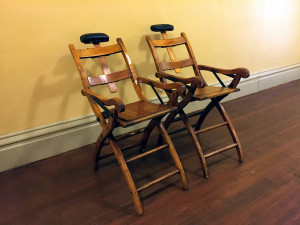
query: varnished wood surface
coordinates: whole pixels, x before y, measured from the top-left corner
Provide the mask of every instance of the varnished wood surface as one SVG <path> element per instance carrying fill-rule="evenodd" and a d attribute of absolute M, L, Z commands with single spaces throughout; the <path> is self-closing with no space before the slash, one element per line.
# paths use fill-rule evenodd
<path fill-rule="evenodd" d="M 111 74 L 111 72 L 106 60 L 104 56 L 100 56 L 99 58 L 99 62 L 103 72 L 104 72 L 105 75 L 107 75 Z M 108 86 L 111 93 L 113 93 L 117 92 L 117 88 L 115 83 L 108 83 Z M 94 44 L 94 47 L 97 48 L 101 48 L 100 42 L 99 44 Z M 109 47 L 108 45 L 107 47 Z"/>
<path fill-rule="evenodd" d="M 133 77 L 132 76 L 129 70 L 122 70 L 124 71 L 119 71 L 114 73 L 110 73 L 108 77 L 107 74 L 98 76 L 92 76 L 88 77 L 89 82 L 91 86 L 99 85 L 104 84 L 108 84 L 106 83 L 118 81 L 125 79 Z"/>
<path fill-rule="evenodd" d="M 207 159 L 211 174 L 208 180 L 203 178 L 199 162 L 190 140 L 185 132 L 171 136 L 176 148 L 183 163 L 189 182 L 189 187 L 188 191 L 182 191 L 177 177 L 163 182 L 143 192 L 141 200 L 144 208 L 144 215 L 139 217 L 134 213 L 134 207 L 123 177 L 115 159 L 106 159 L 101 165 L 99 171 L 94 172 L 90 162 L 94 144 L 64 154 L 9 171 L 0 173 L 0 225 L 15 224 L 41 224 L 45 225 L 66 224 L 70 225 L 97 224 L 153 224 L 157 225 L 174 224 L 188 225 L 197 224 L 218 225 L 222 224 L 237 225 L 245 224 L 262 225 L 270 224 L 275 225 L 295 225 L 300 224 L 300 92 L 300 80 L 231 101 L 224 104 L 236 128 L 243 146 L 246 161 L 241 165 L 236 159 L 236 152 L 228 151 Z M 150 181 L 153 174 L 149 173 L 154 165 L 160 165 L 162 170 L 170 166 L 164 159 L 165 155 L 160 150 L 154 158 L 145 158 L 144 162 L 133 162 L 129 165 L 135 178 L 143 184 L 142 177 L 148 174 Z M 231 139 L 224 127 L 200 134 L 202 147 L 206 153 L 223 143 L 230 143 Z M 210 115 L 206 123 L 215 123 L 215 115 Z M 178 122 L 169 128 L 175 128 L 183 123 Z M 155 138 L 151 143 L 157 143 Z M 110 148 L 104 147 L 105 152 Z M 134 141 L 130 139 L 126 144 Z"/>
<path fill-rule="evenodd" d="M 182 102 L 177 105 L 182 107 L 178 107 L 179 111 L 183 109 L 189 101 L 210 99 L 211 101 L 205 108 L 203 113 L 200 116 L 195 127 L 195 131 L 199 130 L 207 116 L 215 106 L 220 115 L 227 124 L 227 127 L 230 134 L 235 145 L 229 145 L 229 147 L 222 147 L 205 155 L 208 157 L 215 155 L 231 148 L 230 146 L 235 146 L 240 162 L 243 162 L 243 151 L 236 131 L 226 111 L 220 103 L 221 100 L 229 94 L 239 90 L 236 88 L 242 76 L 245 78 L 249 76 L 249 72 L 246 68 L 226 69 L 222 69 L 211 67 L 198 65 L 190 44 L 187 37 L 183 31 L 181 34 L 181 38 L 165 39 L 166 35 L 162 35 L 163 40 L 152 40 L 150 36 L 146 36 L 146 39 L 153 57 L 157 70 L 156 76 L 160 77 L 160 81 L 166 83 L 166 80 L 174 80 L 175 77 L 171 75 L 167 75 L 162 71 L 192 66 L 195 76 L 200 79 L 201 86 L 199 86 L 199 82 L 197 82 L 197 91 L 193 88 L 189 91 L 194 93 L 187 99 L 187 95 Z M 167 62 L 161 62 L 156 52 L 156 47 L 172 47 L 176 45 L 185 44 L 190 58 L 186 60 Z M 195 137 L 196 135 L 188 123 L 185 123 L 187 130 L 188 130 L 198 154 L 203 170 L 204 177 L 208 178 L 209 174 L 207 164 L 205 160 L 199 140 Z M 202 69 L 211 71 L 223 87 L 209 87 L 202 76 L 200 70 Z M 226 87 L 216 73 L 224 73 L 229 77 L 233 78 L 230 84 Z M 168 129 L 170 123 L 175 116 L 175 114 L 170 114 L 164 123 L 164 126 Z M 183 112 L 180 117 L 184 117 Z M 161 143 L 161 137 L 158 142 Z"/>
<path fill-rule="evenodd" d="M 194 65 L 193 64 L 193 62 L 191 58 L 189 58 L 187 59 L 178 61 L 170 62 L 162 62 L 161 64 L 163 71 L 166 70 L 171 70 L 177 68 L 182 68 L 190 66 Z"/>
<path fill-rule="evenodd" d="M 170 47 L 183 44 L 186 42 L 184 38 L 182 37 L 178 37 L 176 38 L 167 39 L 157 40 L 152 40 L 154 46 L 157 47 Z"/>
<path fill-rule="evenodd" d="M 172 47 L 167 47 L 167 49 L 170 59 L 172 62 L 176 61 L 176 57 L 175 55 Z M 161 32 L 161 35 L 163 39 L 168 39 L 168 36 L 166 32 Z M 180 73 L 181 71 L 181 69 L 180 68 L 176 68 L 175 71 L 176 73 Z"/>
<path fill-rule="evenodd" d="M 111 148 L 117 160 L 132 197 L 135 209 L 138 215 L 142 215 L 144 211 L 136 188 L 136 184 L 128 167 L 122 151 L 130 146 L 136 147 L 136 144 L 130 145 L 120 148 L 115 139 L 113 131 L 117 126 L 128 127 L 151 119 L 142 137 L 139 153 L 145 150 L 149 138 L 155 126 L 168 146 L 169 152 L 178 171 L 178 174 L 184 189 L 187 189 L 187 179 L 178 155 L 170 138 L 164 127 L 160 121 L 167 113 L 177 110 L 175 106 L 179 94 L 182 95 L 185 91 L 185 86 L 181 83 L 176 82 L 171 84 L 165 84 L 145 78 L 137 78 L 132 63 L 122 40 L 118 37 L 117 44 L 103 47 L 98 44 L 94 44 L 94 49 L 75 49 L 74 45 L 70 44 L 69 47 L 80 75 L 84 88 L 82 92 L 88 99 L 97 119 L 99 120 L 102 130 L 96 142 L 93 157 L 94 170 L 97 171 L 99 168 L 99 161 L 112 153 L 101 155 L 102 149 L 106 142 L 109 142 Z M 95 93 L 90 88 L 90 81 L 94 85 L 108 84 L 109 88 L 112 93 L 117 91 L 114 81 L 122 80 L 131 77 L 132 83 L 140 101 L 129 104 L 125 108 L 121 99 L 117 98 L 106 98 Z M 172 90 L 169 96 L 169 100 L 166 106 L 149 103 L 141 90 L 140 83 L 145 84 L 165 90 Z M 84 70 L 80 58 L 100 56 L 99 61 L 101 67 L 104 74 L 96 79 L 88 79 Z M 119 53 L 121 52 L 127 66 L 127 70 L 114 73 L 111 72 L 104 56 L 110 54 Z M 166 179 L 170 177 L 170 173 L 166 173 L 159 178 L 155 178 L 145 183 L 139 190 L 142 190 Z M 105 106 L 115 105 L 115 108 L 109 111 Z M 101 113 L 99 106 L 104 110 L 105 114 Z M 139 160 L 139 157 L 134 158 Z M 109 118 L 105 117 L 106 114 Z"/>
<path fill-rule="evenodd" d="M 217 97 L 217 96 L 229 94 L 240 90 L 237 88 L 218 87 L 216 87 L 210 86 L 206 86 L 202 88 L 197 88 L 193 97 L 193 99 L 198 100 L 202 100 Z"/>
<path fill-rule="evenodd" d="M 201 77 L 197 76 L 186 78 L 175 75 L 173 75 L 163 72 L 157 72 L 156 75 L 156 77 L 160 78 L 164 78 L 168 80 L 178 80 L 178 82 L 181 82 L 185 84 L 189 84 L 194 83 L 196 86 L 201 87 L 202 87 Z"/>
<path fill-rule="evenodd" d="M 176 110 L 176 106 L 167 106 L 159 104 L 156 104 L 144 101 L 140 101 L 136 102 L 125 105 L 125 111 L 119 114 L 118 122 L 124 127 L 127 127 L 140 122 L 149 120 L 150 119 L 160 116 L 162 116 L 172 111 Z"/>
<path fill-rule="evenodd" d="M 79 48 L 78 53 L 80 58 L 94 57 L 101 56 L 105 56 L 111 54 L 115 54 L 121 52 L 122 50 L 118 44 L 113 44 L 115 45 L 106 46 L 99 48 L 80 49 Z"/>

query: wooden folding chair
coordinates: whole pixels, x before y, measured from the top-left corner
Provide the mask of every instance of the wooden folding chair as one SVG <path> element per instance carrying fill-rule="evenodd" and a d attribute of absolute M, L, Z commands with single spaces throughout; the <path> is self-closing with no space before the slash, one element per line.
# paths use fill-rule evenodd
<path fill-rule="evenodd" d="M 243 160 L 243 155 L 242 148 L 234 127 L 220 101 L 230 94 L 239 90 L 237 86 L 241 78 L 247 78 L 249 75 L 249 71 L 245 68 L 238 68 L 229 70 L 216 68 L 197 64 L 194 54 L 185 33 L 181 33 L 181 36 L 176 38 L 168 38 L 167 31 L 171 31 L 175 28 L 169 24 L 157 24 L 150 27 L 152 31 L 161 33 L 162 39 L 158 40 L 154 40 L 147 36 L 146 38 L 156 65 L 157 71 L 156 75 L 162 83 L 167 83 L 166 79 L 175 82 L 179 81 L 185 84 L 189 91 L 183 99 L 178 104 L 178 110 L 171 113 L 167 118 L 164 123 L 164 125 L 167 130 L 171 123 L 178 120 L 175 116 L 179 114 L 185 125 L 192 139 L 200 159 L 204 175 L 207 179 L 208 175 L 208 171 L 206 159 L 217 154 L 233 148 L 236 148 L 239 160 L 241 163 Z M 197 135 L 199 134 L 223 126 L 227 126 L 229 132 L 233 140 L 233 144 L 227 146 L 206 154 L 203 153 Z M 201 101 L 209 98 L 211 101 L 204 110 L 200 110 L 199 113 L 195 112 L 191 113 L 190 116 L 200 115 L 194 129 L 190 124 L 188 120 L 189 115 L 186 115 L 183 110 L 188 103 L 194 101 Z M 201 129 L 200 128 L 204 120 L 214 107 L 217 109 L 224 121 L 222 123 Z M 220 83 L 221 87 L 208 86 L 201 74 L 200 70 L 204 70 L 212 72 Z M 189 57 L 188 59 L 177 61 L 173 51 L 173 46 L 185 45 L 187 49 Z M 176 75 L 173 75 L 163 72 L 169 70 L 175 70 L 176 74 L 180 72 L 180 69 L 185 67 L 192 67 L 194 72 L 195 76 L 190 78 L 183 78 Z M 156 48 L 166 48 L 170 57 L 171 62 L 164 62 L 160 61 Z M 217 74 L 218 73 L 234 78 L 226 88 L 226 86 Z M 160 137 L 159 144 L 162 141 Z"/>
<path fill-rule="evenodd" d="M 86 44 L 93 44 L 94 48 L 82 49 L 76 49 L 73 44 L 68 45 L 73 56 L 83 84 L 82 94 L 87 97 L 90 104 L 102 128 L 102 131 L 96 143 L 96 148 L 94 154 L 94 167 L 97 171 L 99 160 L 114 154 L 118 161 L 121 169 L 132 195 L 135 207 L 138 215 L 143 215 L 143 209 L 138 194 L 141 191 L 178 173 L 184 189 L 187 189 L 187 180 L 179 158 L 172 142 L 161 121 L 164 116 L 169 113 L 177 110 L 176 103 L 178 95 L 182 95 L 185 91 L 185 86 L 181 83 L 164 84 L 159 82 L 136 76 L 134 69 L 126 49 L 121 39 L 117 38 L 117 44 L 101 47 L 99 42 L 105 42 L 109 41 L 109 37 L 105 34 L 101 33 L 86 34 L 81 36 L 81 41 Z M 167 147 L 176 166 L 176 169 L 136 189 L 136 187 L 129 170 L 127 164 L 135 160 L 142 158 Z M 99 95 L 92 91 L 92 87 L 94 86 L 107 84 L 111 92 L 117 92 L 115 82 L 130 78 L 132 83 L 139 100 L 139 101 L 124 105 L 121 99 L 117 98 L 106 98 Z M 141 90 L 140 83 L 150 85 L 157 94 L 155 87 L 168 91 L 171 95 L 170 99 L 166 105 L 150 103 Z M 87 76 L 82 63 L 80 59 L 93 58 L 99 57 L 99 62 L 104 74 L 99 76 Z M 122 53 L 127 69 L 117 72 L 111 73 L 105 58 L 105 56 L 118 53 Z M 151 120 L 146 128 L 135 133 L 125 134 L 118 137 L 114 137 L 113 132 L 116 127 L 121 127 L 125 128 L 149 120 Z M 150 150 L 144 150 L 152 130 L 156 127 L 166 143 Z M 141 143 L 125 147 L 121 150 L 117 141 L 128 137 L 139 132 L 143 132 Z M 122 151 L 140 145 L 141 149 L 139 153 L 125 160 Z M 104 145 L 109 143 L 114 153 L 100 156 L 101 150 Z M 107 106 L 114 106 L 114 109 L 108 109 Z"/>

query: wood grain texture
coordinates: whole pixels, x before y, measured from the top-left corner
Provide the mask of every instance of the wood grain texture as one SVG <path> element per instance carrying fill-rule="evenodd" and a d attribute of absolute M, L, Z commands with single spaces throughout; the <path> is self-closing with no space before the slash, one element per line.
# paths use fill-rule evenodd
<path fill-rule="evenodd" d="M 161 65 L 164 71 L 165 70 L 172 70 L 176 68 L 182 68 L 190 66 L 194 65 L 193 64 L 192 58 L 191 60 L 190 58 L 188 59 L 178 61 L 170 62 L 162 62 Z"/>
<path fill-rule="evenodd" d="M 178 45 L 185 44 L 186 42 L 184 38 L 182 37 L 178 37 L 176 38 L 167 39 L 157 40 L 151 40 L 153 41 L 153 45 L 156 47 L 172 47 Z"/>
<path fill-rule="evenodd" d="M 115 159 L 108 159 L 103 163 L 100 172 L 93 172 L 90 160 L 94 145 L 88 146 L 25 166 L 12 170 L 0 173 L 0 224 L 29 224 L 33 225 L 48 224 L 70 224 L 74 225 L 91 224 L 150 224 L 163 225 L 167 224 L 182 225 L 188 224 L 235 225 L 245 224 L 258 225 L 270 224 L 275 225 L 294 225 L 300 223 L 300 169 L 299 165 L 300 157 L 300 80 L 293 82 L 224 103 L 239 134 L 244 150 L 246 161 L 242 164 L 237 163 L 234 151 L 227 151 L 207 160 L 212 174 L 209 179 L 203 179 L 199 163 L 195 152 L 186 133 L 178 134 L 171 136 L 182 161 L 189 180 L 189 190 L 182 192 L 176 180 L 167 180 L 160 184 L 164 190 L 159 192 L 156 185 L 148 189 L 143 195 L 142 202 L 145 212 L 143 216 L 138 217 L 132 212 L 134 208 L 121 172 Z M 164 155 L 159 154 L 146 160 L 143 167 L 138 167 L 132 170 L 132 174 L 139 179 L 148 174 L 151 167 L 160 165 L 161 169 L 168 168 L 168 161 L 163 160 Z M 216 145 L 229 141 L 230 137 L 223 136 L 224 131 L 217 129 L 215 133 L 203 133 L 201 141 L 206 153 Z M 206 121 L 209 125 L 216 119 L 212 116 Z M 182 127 L 181 123 L 175 123 L 173 128 Z M 135 141 L 129 139 L 123 145 Z M 149 141 L 156 144 L 156 138 Z M 109 147 L 105 147 L 103 151 L 109 151 Z M 130 164 L 130 168 L 137 167 Z"/>
<path fill-rule="evenodd" d="M 202 87 L 203 84 L 202 83 L 200 77 L 197 76 L 186 78 L 174 75 L 169 74 L 164 72 L 157 72 L 156 75 L 156 77 L 161 78 L 163 78 L 171 80 L 171 79 L 174 80 L 179 80 L 177 81 L 184 83 L 184 84 L 188 84 L 192 83 L 197 85 L 195 86 Z"/>
<path fill-rule="evenodd" d="M 206 86 L 202 88 L 197 88 L 193 97 L 193 99 L 198 100 L 203 100 L 213 98 L 218 96 L 223 95 L 229 94 L 240 90 L 237 88 L 218 87 L 209 86 Z"/>
<path fill-rule="evenodd" d="M 237 163 L 235 151 L 228 151 L 208 159 L 211 175 L 209 179 L 203 179 L 198 159 L 189 139 L 186 133 L 177 134 L 171 137 L 182 161 L 189 181 L 189 191 L 181 191 L 177 180 L 167 180 L 150 188 L 143 193 L 142 202 L 145 211 L 143 216 L 139 217 L 132 213 L 134 208 L 121 172 L 115 159 L 106 159 L 98 172 L 94 172 L 90 163 L 91 153 L 95 146 L 91 145 L 66 153 L 12 170 L 0 173 L 0 224 L 29 224 L 33 225 L 48 224 L 74 225 L 91 224 L 112 224 L 116 225 L 131 224 L 139 225 L 146 224 L 164 225 L 168 224 L 179 225 L 201 224 L 218 225 L 239 225 L 243 224 L 258 225 L 270 224 L 275 225 L 295 225 L 300 223 L 300 150 L 300 80 L 293 82 L 224 103 L 239 134 L 244 150 L 246 161 L 242 164 Z M 141 177 L 150 176 L 149 171 L 158 166 L 161 170 L 168 168 L 170 162 L 165 160 L 164 150 L 151 158 L 147 158 L 140 168 L 138 162 L 129 165 L 134 177 L 138 179 L 140 185 L 144 181 Z M 223 135 L 224 131 L 220 128 L 200 135 L 204 152 L 207 153 L 217 145 L 231 141 L 231 137 Z M 207 124 L 215 122 L 214 115 L 206 120 Z M 169 127 L 174 129 L 183 126 L 179 122 Z M 122 145 L 137 141 L 128 139 Z M 150 144 L 155 144 L 157 139 L 151 139 Z M 107 145 L 102 151 L 111 151 Z"/>
<path fill-rule="evenodd" d="M 80 49 L 78 50 L 78 54 L 80 58 L 85 58 L 94 57 L 105 56 L 111 54 L 115 54 L 121 52 L 122 50 L 118 44 L 113 44 L 115 45 L 106 46 L 99 48 Z"/>
<path fill-rule="evenodd" d="M 156 88 L 158 88 L 164 90 L 172 91 L 172 90 L 176 91 L 179 95 L 184 95 L 186 91 L 186 88 L 183 83 L 179 82 L 167 83 L 163 83 L 150 79 L 142 77 L 138 77 L 137 79 L 139 83 L 147 84 Z"/>
<path fill-rule="evenodd" d="M 119 122 L 121 126 L 126 127 L 131 126 L 138 123 L 152 119 L 156 117 L 164 115 L 173 111 L 176 110 L 176 106 L 167 106 L 159 104 L 156 104 L 144 101 L 138 101 L 140 102 L 136 102 L 125 105 L 125 111 L 119 114 L 118 122 Z"/>
<path fill-rule="evenodd" d="M 153 128 L 157 127 L 160 134 L 168 145 L 169 152 L 178 171 L 175 173 L 166 172 L 158 178 L 154 178 L 138 189 L 140 191 L 165 180 L 178 173 L 180 179 L 184 189 L 187 189 L 187 179 L 180 160 L 177 154 L 173 144 L 169 136 L 160 120 L 167 114 L 178 109 L 175 105 L 179 94 L 183 95 L 185 91 L 185 86 L 181 83 L 177 82 L 170 84 L 165 84 L 145 78 L 137 77 L 134 70 L 132 63 L 122 39 L 118 37 L 117 44 L 103 47 L 98 44 L 94 44 L 94 49 L 75 49 L 74 45 L 69 45 L 70 49 L 84 86 L 82 94 L 87 97 L 96 116 L 100 123 L 102 129 L 97 140 L 93 156 L 93 163 L 95 172 L 99 169 L 99 160 L 114 154 L 118 162 L 130 192 L 137 214 L 142 215 L 143 209 L 137 189 L 131 173 L 128 167 L 122 151 L 123 150 L 136 147 L 137 144 L 128 145 L 122 148 L 120 148 L 113 134 L 115 128 L 121 126 L 125 128 L 146 121 L 150 120 L 149 124 L 142 137 L 139 154 L 132 158 L 130 162 L 144 157 L 138 157 L 152 154 L 157 151 L 150 150 L 147 154 L 143 153 Z M 121 99 L 117 98 L 107 98 L 99 95 L 91 90 L 91 86 L 107 84 L 111 92 L 116 92 L 117 88 L 114 82 L 125 79 L 130 77 L 136 93 L 140 100 L 129 104 L 125 107 Z M 165 90 L 169 90 L 169 100 L 166 105 L 161 105 L 148 102 L 139 84 L 142 83 L 160 88 Z M 99 55 L 99 63 L 104 73 L 104 75 L 88 79 L 81 63 L 81 58 L 93 57 Z M 105 58 L 107 54 L 121 53 L 127 66 L 127 70 L 111 73 Z M 109 153 L 101 156 L 102 150 L 107 142 L 113 151 L 113 154 Z M 110 106 L 113 105 L 116 107 L 109 110 L 106 106 Z M 101 106 L 103 112 L 99 111 Z"/>
<path fill-rule="evenodd" d="M 229 117 L 220 102 L 224 98 L 231 93 L 240 90 L 236 88 L 241 78 L 249 76 L 249 71 L 244 68 L 238 68 L 231 70 L 220 69 L 212 67 L 202 66 L 198 66 L 197 62 L 189 41 L 185 33 L 181 32 L 181 38 L 166 39 L 166 34 L 162 33 L 163 40 L 152 40 L 149 36 L 145 37 L 150 48 L 157 70 L 156 76 L 159 77 L 161 82 L 166 83 L 167 80 L 176 81 L 181 80 L 172 75 L 168 75 L 163 71 L 191 66 L 192 66 L 195 76 L 200 80 L 190 83 L 196 88 L 189 88 L 190 96 L 189 98 L 187 94 L 178 106 L 177 114 L 182 111 L 187 104 L 192 101 L 201 101 L 209 98 L 211 101 L 206 107 L 203 112 L 199 117 L 195 127 L 196 133 L 200 128 L 205 119 L 214 107 L 216 107 L 220 115 L 226 123 L 229 132 L 235 145 L 240 162 L 243 162 L 243 157 L 242 148 L 236 132 Z M 190 59 L 173 62 L 161 62 L 157 54 L 156 49 L 159 42 L 161 47 L 174 47 L 176 43 L 184 44 L 189 55 Z M 191 128 L 189 124 L 185 122 L 185 125 L 189 133 L 198 154 L 202 166 L 204 177 L 208 178 L 208 170 L 206 161 L 199 142 L 196 137 L 195 133 Z M 223 87 L 223 88 L 208 86 L 201 74 L 200 69 L 209 70 L 214 74 Z M 228 87 L 226 87 L 216 73 L 224 73 L 232 78 L 233 78 Z M 169 114 L 164 123 L 167 130 L 171 122 L 175 117 L 175 113 Z M 221 147 L 209 154 L 209 157 L 223 152 L 223 149 L 230 149 L 227 147 Z M 162 137 L 159 138 L 159 143 L 162 143 Z M 181 117 L 183 118 L 185 114 L 181 113 Z M 216 128 L 216 126 L 210 126 Z"/>
<path fill-rule="evenodd" d="M 107 84 L 111 82 L 114 82 L 119 81 L 125 79 L 131 78 L 132 76 L 129 70 L 122 70 L 124 71 L 119 71 L 114 73 L 106 74 L 108 75 L 92 76 L 88 77 L 89 82 L 91 86 L 101 85 L 103 84 Z"/>
<path fill-rule="evenodd" d="M 105 58 L 105 56 L 100 56 L 99 59 L 99 63 L 101 67 L 103 72 L 107 77 L 108 78 L 111 73 L 110 69 Z M 107 82 L 108 86 L 111 93 L 115 93 L 117 92 L 117 88 L 115 83 Z M 113 46 L 106 46 L 106 48 L 102 48 L 105 52 L 105 49 L 111 49 L 112 52 L 115 53 L 117 52 L 117 50 L 113 48 L 117 48 L 120 47 L 115 45 Z M 94 44 L 95 49 L 97 48 L 101 48 L 100 42 L 99 44 Z M 114 50 L 116 51 L 113 51 Z M 116 76 L 115 77 L 116 79 Z"/>
<path fill-rule="evenodd" d="M 176 57 L 172 47 L 167 47 L 167 49 L 170 59 L 172 62 L 176 61 Z M 161 32 L 161 35 L 163 39 L 168 39 L 168 36 L 166 32 L 164 31 L 165 32 Z M 175 71 L 176 73 L 180 73 L 181 71 L 181 69 L 180 68 L 176 68 Z"/>

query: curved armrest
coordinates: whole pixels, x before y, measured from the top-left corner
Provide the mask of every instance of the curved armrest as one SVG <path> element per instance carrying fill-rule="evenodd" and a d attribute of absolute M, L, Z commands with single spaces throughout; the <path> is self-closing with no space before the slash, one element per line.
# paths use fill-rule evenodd
<path fill-rule="evenodd" d="M 224 75 L 229 75 L 230 77 L 234 77 L 231 75 L 236 75 L 241 77 L 244 78 L 248 78 L 250 74 L 249 70 L 245 68 L 227 69 L 222 69 L 208 66 L 202 65 L 198 65 L 199 70 L 205 70 L 213 72 L 220 73 Z"/>
<path fill-rule="evenodd" d="M 143 84 L 153 85 L 155 87 L 165 90 L 169 90 L 176 89 L 179 95 L 184 95 L 186 91 L 186 87 L 180 82 L 167 83 L 163 83 L 146 78 L 142 77 L 138 77 L 137 79 L 139 83 L 145 83 Z"/>
<path fill-rule="evenodd" d="M 114 97 L 116 98 L 111 98 L 109 99 L 101 96 L 97 94 L 89 89 L 82 89 L 82 91 L 81 91 L 83 95 L 89 97 L 87 98 L 91 98 L 93 97 L 99 100 L 103 105 L 108 106 L 114 105 L 115 106 L 115 110 L 119 113 L 124 111 L 125 109 L 125 107 L 121 99 Z"/>
<path fill-rule="evenodd" d="M 222 69 L 208 66 L 202 65 L 198 65 L 199 70 L 205 70 L 213 72 L 216 76 L 216 73 L 220 73 L 222 74 L 230 77 L 233 78 L 233 79 L 229 85 L 227 86 L 231 88 L 236 88 L 241 78 L 248 78 L 250 74 L 249 70 L 245 68 L 227 69 Z M 218 76 L 217 78 L 219 79 Z M 221 80 L 220 82 L 222 83 Z"/>
<path fill-rule="evenodd" d="M 177 76 L 173 75 L 163 72 L 157 72 L 155 77 L 167 79 L 175 82 L 178 81 L 185 84 L 195 84 L 199 87 L 202 87 L 203 85 L 201 78 L 196 76 L 188 78 L 184 78 Z"/>

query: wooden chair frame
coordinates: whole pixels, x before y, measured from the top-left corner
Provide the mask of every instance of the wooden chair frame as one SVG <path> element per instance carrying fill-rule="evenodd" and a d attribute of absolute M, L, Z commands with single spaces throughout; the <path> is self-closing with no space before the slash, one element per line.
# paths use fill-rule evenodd
<path fill-rule="evenodd" d="M 220 153 L 233 148 L 236 148 L 238 156 L 240 162 L 243 162 L 243 153 L 241 145 L 233 125 L 229 117 L 220 101 L 230 94 L 239 90 L 237 86 L 241 78 L 245 78 L 249 77 L 249 72 L 246 68 L 226 69 L 221 69 L 213 67 L 201 65 L 198 65 L 190 44 L 184 32 L 181 36 L 176 38 L 168 38 L 166 31 L 172 31 L 174 26 L 166 24 L 161 24 L 150 27 L 152 31 L 160 31 L 163 39 L 157 40 L 151 39 L 150 36 L 146 36 L 146 39 L 151 51 L 157 70 L 156 77 L 158 77 L 162 83 L 167 83 L 167 80 L 175 82 L 181 82 L 185 84 L 189 91 L 181 101 L 177 103 L 178 110 L 169 114 L 164 123 L 164 125 L 167 130 L 171 123 L 179 120 L 175 117 L 179 114 L 191 138 L 196 149 L 202 166 L 204 177 L 208 178 L 209 174 L 206 159 Z M 227 127 L 234 143 L 232 144 L 206 154 L 203 153 L 202 149 L 197 136 L 198 134 L 227 125 Z M 213 108 L 216 108 L 225 122 L 205 128 L 200 129 L 203 122 Z M 201 100 L 210 99 L 211 101 L 204 110 L 200 110 L 189 115 L 185 114 L 183 108 L 189 103 L 193 101 L 201 101 Z M 187 66 L 192 66 L 195 76 L 190 78 L 183 78 L 176 75 L 173 75 L 163 72 L 167 70 L 174 70 L 178 73 L 180 68 L 189 67 Z M 208 86 L 201 74 L 201 70 L 211 71 L 220 83 L 222 87 L 214 87 Z M 174 52 L 169 50 L 178 45 L 185 45 L 189 55 L 188 59 L 177 61 L 174 54 Z M 156 48 L 167 48 L 171 61 L 172 62 L 161 62 L 156 51 Z M 231 77 L 233 79 L 227 88 L 218 75 L 218 73 Z M 194 129 L 193 127 L 189 122 L 188 117 L 200 115 Z M 163 139 L 159 138 L 159 143 L 161 143 Z M 185 129 L 181 129 L 176 132 L 184 130 Z"/>
<path fill-rule="evenodd" d="M 122 40 L 118 37 L 117 44 L 101 47 L 99 41 L 93 42 L 95 48 L 83 49 L 76 49 L 72 43 L 69 47 L 80 75 L 83 85 L 82 94 L 87 97 L 93 111 L 102 128 L 102 131 L 97 140 L 94 155 L 94 168 L 96 171 L 99 167 L 99 160 L 115 154 L 132 196 L 135 207 L 138 215 L 143 215 L 143 210 L 138 193 L 139 192 L 178 173 L 184 189 L 188 188 L 186 176 L 177 153 L 171 140 L 161 120 L 166 114 L 177 110 L 175 105 L 179 95 L 183 95 L 185 91 L 185 86 L 181 83 L 177 82 L 170 84 L 165 84 L 145 78 L 137 77 L 134 70 L 129 56 Z M 162 176 L 138 188 L 137 189 L 127 164 L 131 162 L 166 148 L 168 149 L 177 169 Z M 92 87 L 98 85 L 108 84 L 112 93 L 117 91 L 114 82 L 130 78 L 134 88 L 140 101 L 124 105 L 121 99 L 117 98 L 106 98 L 92 91 Z M 153 89 L 158 88 L 168 91 L 170 95 L 170 99 L 167 104 L 163 106 L 149 102 L 142 91 L 140 83 L 150 85 Z M 94 58 L 99 56 L 99 62 L 105 75 L 88 77 L 81 62 L 82 58 Z M 117 53 L 121 53 L 126 63 L 127 69 L 119 72 L 111 73 L 106 62 L 105 56 Z M 147 120 L 151 120 L 147 127 L 134 133 L 126 134 L 116 137 L 112 134 L 116 127 L 128 127 Z M 166 143 L 151 150 L 144 151 L 146 145 L 152 130 L 156 127 Z M 141 143 L 125 147 L 121 149 L 118 144 L 118 141 L 126 138 L 134 134 L 143 132 Z M 122 151 L 139 145 L 141 145 L 139 154 L 125 160 Z M 100 156 L 102 147 L 108 143 L 111 147 L 114 153 Z M 151 109 L 149 114 L 139 115 L 138 111 L 135 112 L 135 119 L 130 110 L 133 106 L 138 107 L 141 111 Z M 108 109 L 107 106 L 114 106 L 114 109 Z"/>

